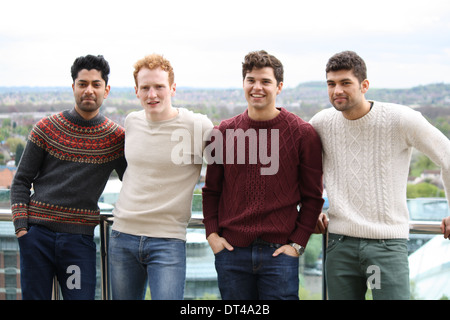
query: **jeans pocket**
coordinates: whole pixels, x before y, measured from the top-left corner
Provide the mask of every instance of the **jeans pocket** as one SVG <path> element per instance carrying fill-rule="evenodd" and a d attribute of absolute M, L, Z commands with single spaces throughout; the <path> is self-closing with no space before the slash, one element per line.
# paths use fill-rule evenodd
<path fill-rule="evenodd" d="M 91 247 L 95 249 L 96 247 L 96 245 L 94 241 L 94 236 L 90 235 L 80 234 L 81 243 L 85 244 L 86 246 Z"/>
<path fill-rule="evenodd" d="M 342 242 L 343 238 L 343 236 L 342 235 L 334 234 L 329 234 L 328 237 L 327 247 L 326 249 L 327 253 L 332 251 L 333 250 Z"/>
<path fill-rule="evenodd" d="M 214 252 L 214 256 L 216 256 L 217 258 L 217 256 L 222 254 L 226 252 L 226 251 L 230 251 L 228 249 L 224 248 L 223 249 L 215 253 Z"/>
<path fill-rule="evenodd" d="M 383 240 L 383 247 L 388 250 L 394 252 L 404 253 L 407 252 L 407 240 L 403 239 L 389 239 L 387 240 Z"/>
<path fill-rule="evenodd" d="M 280 254 L 280 256 L 283 256 L 294 259 L 298 259 L 301 257 L 299 256 L 294 256 L 283 252 L 283 253 Z"/>
<path fill-rule="evenodd" d="M 26 234 L 23 235 L 17 238 L 19 245 L 24 242 L 28 240 L 27 239 L 33 236 L 34 235 L 30 232 L 36 228 L 33 226 L 29 226 Z M 31 241 L 33 241 L 32 239 Z"/>
<path fill-rule="evenodd" d="M 120 236 L 120 232 L 113 229 L 112 229 L 110 233 L 110 238 L 118 238 Z"/>

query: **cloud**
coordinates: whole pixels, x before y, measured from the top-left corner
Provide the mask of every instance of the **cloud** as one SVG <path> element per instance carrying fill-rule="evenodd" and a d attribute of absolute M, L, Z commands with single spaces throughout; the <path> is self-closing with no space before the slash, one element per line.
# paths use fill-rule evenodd
<path fill-rule="evenodd" d="M 133 86 L 132 67 L 137 59 L 154 52 L 164 54 L 174 65 L 178 86 L 215 87 L 238 87 L 241 83 L 241 62 L 246 53 L 253 50 L 264 49 L 280 58 L 285 66 L 286 86 L 295 86 L 300 82 L 322 80 L 327 59 L 336 52 L 349 49 L 357 51 L 366 61 L 377 86 L 401 87 L 439 81 L 450 82 L 448 68 L 450 29 L 450 3 L 446 0 L 431 0 L 426 2 L 414 0 L 342 1 L 318 0 L 309 2 L 286 0 L 245 0 L 211 1 L 201 0 L 161 2 L 123 1 L 94 1 L 80 0 L 68 6 L 67 2 L 50 0 L 16 0 L 2 4 L 3 17 L 0 21 L 0 70 L 0 86 L 32 85 L 37 86 L 70 85 L 71 81 L 68 69 L 77 56 L 88 54 L 103 54 L 111 64 L 111 86 Z"/>

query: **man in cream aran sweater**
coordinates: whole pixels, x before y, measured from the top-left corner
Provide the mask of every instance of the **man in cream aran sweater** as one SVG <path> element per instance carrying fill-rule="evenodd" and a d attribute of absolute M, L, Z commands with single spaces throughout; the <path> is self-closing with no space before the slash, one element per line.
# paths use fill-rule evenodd
<path fill-rule="evenodd" d="M 420 113 L 401 105 L 365 100 L 365 94 L 369 88 L 364 61 L 355 52 L 345 51 L 331 57 L 326 68 L 329 99 L 334 107 L 317 113 L 310 121 L 320 136 L 323 144 L 323 159 L 324 181 L 330 204 L 328 212 L 329 222 L 322 215 L 317 225 L 323 230 L 328 226 L 329 238 L 327 252 L 326 271 L 329 299 L 364 299 L 368 284 L 375 299 L 409 299 L 409 269 L 406 243 L 409 235 L 409 215 L 406 202 L 406 190 L 412 147 L 420 151 L 442 168 L 442 177 L 447 197 L 450 193 L 450 142 L 441 132 L 430 124 Z"/>
<path fill-rule="evenodd" d="M 202 165 L 204 144 L 203 137 L 208 135 L 213 126 L 211 122 L 206 116 L 194 113 L 184 108 L 174 108 L 171 103 L 171 98 L 175 93 L 176 87 L 173 70 L 169 61 L 160 55 L 152 54 L 138 61 L 135 65 L 136 94 L 141 103 L 143 110 L 130 113 L 125 120 L 125 155 L 128 165 L 123 178 L 123 184 L 114 212 L 114 221 L 110 241 L 112 299 L 144 299 L 148 281 L 152 299 L 177 300 L 183 299 L 186 269 L 186 253 L 185 249 L 186 229 L 191 216 L 191 207 L 194 187 L 198 180 Z"/>

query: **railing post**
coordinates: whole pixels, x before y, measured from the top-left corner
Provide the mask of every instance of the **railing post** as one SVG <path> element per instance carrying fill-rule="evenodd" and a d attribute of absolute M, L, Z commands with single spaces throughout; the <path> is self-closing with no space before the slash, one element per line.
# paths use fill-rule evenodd
<path fill-rule="evenodd" d="M 108 219 L 108 215 L 104 214 L 100 214 L 100 249 L 101 271 L 101 290 L 102 300 L 110 300 L 110 291 L 109 270 L 108 252 L 109 238 L 109 230 L 110 228 Z"/>
<path fill-rule="evenodd" d="M 53 279 L 52 292 L 52 300 L 60 300 L 60 290 L 59 285 L 56 274 Z"/>
<path fill-rule="evenodd" d="M 326 252 L 328 240 L 328 232 L 326 231 L 322 236 L 322 283 L 322 300 L 328 300 L 327 293 L 327 286 L 325 273 L 326 259 Z"/>

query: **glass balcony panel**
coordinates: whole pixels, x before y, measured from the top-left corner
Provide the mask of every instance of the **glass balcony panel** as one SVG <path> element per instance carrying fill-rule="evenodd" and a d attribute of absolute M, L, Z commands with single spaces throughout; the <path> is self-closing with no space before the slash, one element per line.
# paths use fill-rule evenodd
<path fill-rule="evenodd" d="M 408 243 L 410 258 L 411 298 L 433 300 L 450 298 L 450 271 L 450 241 L 443 238 L 439 230 L 439 225 L 442 217 L 448 215 L 448 207 L 443 207 L 442 199 L 434 200 L 428 199 L 428 201 L 422 200 L 422 208 L 426 208 L 428 212 L 423 213 L 414 208 L 420 206 L 419 201 L 408 203 L 412 212 L 410 225 L 411 229 L 411 238 Z M 214 265 L 214 256 L 206 240 L 202 220 L 201 194 L 193 194 L 192 217 L 188 230 L 187 244 L 187 272 L 185 294 L 185 299 L 220 299 L 220 293 L 217 286 L 217 276 Z M 20 264 L 18 244 L 14 232 L 10 209 L 5 205 L 0 211 L 0 300 L 21 300 L 20 277 Z M 300 286 L 299 297 L 304 300 L 317 300 L 326 298 L 324 292 L 324 285 L 322 268 L 324 239 L 322 235 L 312 235 L 306 251 L 300 260 L 299 275 Z M 96 299 L 110 299 L 108 283 L 107 246 L 112 218 L 111 210 L 114 203 L 101 204 L 102 212 L 102 224 L 95 229 L 95 239 L 97 247 L 97 284 Z M 439 218 L 430 218 L 431 207 Z M 111 194 L 102 199 L 117 199 Z M 54 298 L 62 298 L 57 292 Z"/>

